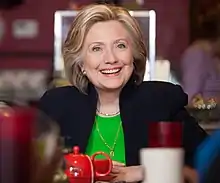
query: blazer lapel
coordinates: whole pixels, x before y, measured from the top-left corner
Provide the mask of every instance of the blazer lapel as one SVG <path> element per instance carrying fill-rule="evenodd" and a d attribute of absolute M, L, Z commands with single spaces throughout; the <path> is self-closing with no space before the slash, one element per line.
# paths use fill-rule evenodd
<path fill-rule="evenodd" d="M 88 89 L 87 104 L 85 107 L 86 113 L 85 111 L 85 115 L 81 116 L 81 134 L 82 132 L 81 139 L 81 144 L 80 142 L 81 147 L 81 151 L 84 153 L 85 153 L 88 142 L 93 126 L 95 118 L 96 113 L 97 99 L 97 93 L 95 89 L 92 85 L 89 85 Z"/>
<path fill-rule="evenodd" d="M 120 98 L 120 109 L 121 117 L 123 128 L 124 133 L 125 149 L 126 154 L 125 155 L 127 165 L 132 164 L 136 164 L 136 160 L 134 160 L 133 155 L 134 155 L 135 145 L 133 142 L 134 137 L 133 139 L 132 133 L 134 129 L 133 122 L 131 121 L 135 120 L 133 118 L 133 107 L 132 102 L 135 90 L 135 86 L 130 84 L 130 85 L 125 86 L 125 87 L 122 91 Z"/>
<path fill-rule="evenodd" d="M 62 124 L 63 128 L 62 130 L 66 136 L 64 138 L 66 147 L 71 148 L 76 145 L 80 147 L 80 152 L 85 153 L 90 134 L 93 127 L 96 112 L 97 96 L 95 89 L 90 87 L 90 91 L 89 89 L 88 95 L 81 95 L 77 98 L 73 97 L 71 98 L 67 101 L 68 107 L 68 114 L 70 115 L 63 116 L 63 119 L 64 123 Z M 72 106 L 77 106 L 73 108 Z"/>

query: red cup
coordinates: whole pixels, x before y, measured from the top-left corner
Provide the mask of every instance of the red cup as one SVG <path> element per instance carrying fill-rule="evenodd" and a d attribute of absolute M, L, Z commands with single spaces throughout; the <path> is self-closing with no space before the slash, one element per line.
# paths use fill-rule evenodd
<path fill-rule="evenodd" d="M 109 171 L 109 167 L 111 166 L 108 159 L 95 159 L 94 161 L 94 165 L 95 171 L 101 173 L 99 174 L 104 174 Z"/>
<path fill-rule="evenodd" d="M 112 161 L 108 154 L 107 154 L 103 152 L 98 152 L 94 153 L 91 157 L 91 159 L 93 163 L 95 171 L 95 177 L 97 178 L 106 176 L 110 174 L 112 169 Z M 107 159 L 99 160 L 95 158 L 95 157 L 99 156 L 100 155 L 101 155 L 105 157 Z M 97 165 L 100 165 L 104 167 L 100 167 Z M 105 170 L 107 171 L 104 171 Z"/>
<path fill-rule="evenodd" d="M 182 123 L 180 122 L 172 122 L 163 121 L 159 122 L 154 122 L 150 123 L 148 131 L 148 147 L 156 147 L 173 148 L 177 148 L 182 147 Z"/>

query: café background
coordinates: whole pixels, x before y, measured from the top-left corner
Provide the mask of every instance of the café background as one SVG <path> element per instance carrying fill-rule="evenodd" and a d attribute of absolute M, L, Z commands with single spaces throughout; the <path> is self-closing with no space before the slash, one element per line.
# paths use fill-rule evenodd
<path fill-rule="evenodd" d="M 68 8 L 68 0 L 46 0 L 48 1 L 40 0 L 37 1 L 33 0 L 24 0 L 23 4 L 11 10 L 5 11 L 2 14 L 2 18 L 5 23 L 6 32 L 0 43 L 0 69 L 17 68 L 23 68 L 27 69 L 34 68 L 44 69 L 47 71 L 51 70 L 53 62 L 53 25 L 54 12 L 57 10 L 64 10 Z M 180 55 L 187 46 L 190 38 L 189 27 L 190 22 L 189 17 L 190 9 L 188 0 L 162 0 L 146 1 L 142 7 L 138 7 L 135 1 L 127 0 L 123 3 L 127 7 L 133 9 L 139 8 L 140 9 L 152 9 L 156 11 L 157 17 L 157 56 L 159 56 L 171 60 L 174 65 L 178 62 Z M 39 25 L 39 31 L 36 37 L 28 39 L 17 39 L 12 36 L 12 23 L 19 19 L 29 19 L 36 20 Z M 91 0 L 86 1 L 91 2 Z"/>
<path fill-rule="evenodd" d="M 6 70 L 15 72 L 18 71 L 26 72 L 27 73 L 19 77 L 26 77 L 28 84 L 32 84 L 35 80 L 33 70 L 36 74 L 38 70 L 46 77 L 40 80 L 48 85 L 53 80 L 54 42 L 54 14 L 56 10 L 62 10 L 69 9 L 69 0 L 23 0 L 22 4 L 11 9 L 5 10 L 0 10 L 0 74 Z M 121 5 L 133 10 L 155 10 L 157 18 L 156 27 L 157 32 L 156 39 L 156 54 L 158 58 L 166 59 L 170 61 L 172 70 L 178 75 L 180 58 L 183 52 L 196 36 L 196 29 L 199 22 L 203 16 L 213 8 L 217 7 L 219 2 L 215 0 L 210 0 L 208 3 L 207 0 L 145 0 L 143 5 L 138 5 L 135 0 L 124 0 Z M 37 28 L 31 34 L 24 35 L 15 30 L 16 23 L 20 21 L 28 21 Z M 11 94 L 7 91 L 0 90 L 0 99 L 5 98 L 4 93 Z M 16 75 L 12 76 L 10 75 L 12 82 L 16 83 Z M 30 104 L 36 105 L 38 101 L 36 97 Z M 83 0 L 85 4 L 91 3 L 91 0 Z M 23 91 L 27 90 L 26 87 L 22 87 Z M 18 25 L 22 28 L 22 24 Z M 44 91 L 40 91 L 39 94 Z M 10 95 L 8 99 L 10 100 Z"/>

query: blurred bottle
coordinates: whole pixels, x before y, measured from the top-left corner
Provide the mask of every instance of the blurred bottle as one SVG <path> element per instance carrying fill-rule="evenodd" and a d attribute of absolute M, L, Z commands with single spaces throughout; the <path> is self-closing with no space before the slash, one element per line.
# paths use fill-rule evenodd
<path fill-rule="evenodd" d="M 12 140 L 14 133 L 14 127 L 12 123 L 10 122 L 11 118 L 10 117 L 13 112 L 11 108 L 3 102 L 0 102 L 0 174 L 1 182 L 6 183 L 13 183 L 15 178 L 15 171 L 14 162 L 15 160 L 14 155 L 15 143 L 11 142 L 14 140 Z"/>
<path fill-rule="evenodd" d="M 145 168 L 146 173 L 147 177 L 142 183 L 182 183 L 184 179 L 183 178 L 183 166 L 184 152 L 182 148 L 182 122 L 174 122 L 162 121 L 160 122 L 154 122 L 149 124 L 148 131 L 148 147 L 142 149 L 140 153 L 141 163 Z"/>
<path fill-rule="evenodd" d="M 0 106 L 0 161 L 1 159 L 0 173 L 1 183 L 28 183 L 32 180 L 35 175 L 36 165 L 33 160 L 36 162 L 37 157 L 37 164 L 46 165 L 53 161 L 53 157 L 57 149 L 60 145 L 58 140 L 59 138 L 59 129 L 57 125 L 50 119 L 47 116 L 36 109 L 28 107 L 12 107 L 1 101 Z"/>

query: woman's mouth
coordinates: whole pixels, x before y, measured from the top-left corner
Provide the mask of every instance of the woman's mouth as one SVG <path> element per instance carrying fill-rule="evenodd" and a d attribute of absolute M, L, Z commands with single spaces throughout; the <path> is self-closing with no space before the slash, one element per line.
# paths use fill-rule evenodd
<path fill-rule="evenodd" d="M 121 70 L 123 68 L 116 68 L 112 69 L 104 69 L 100 70 L 101 73 L 105 75 L 109 75 L 109 76 L 118 74 Z"/>

